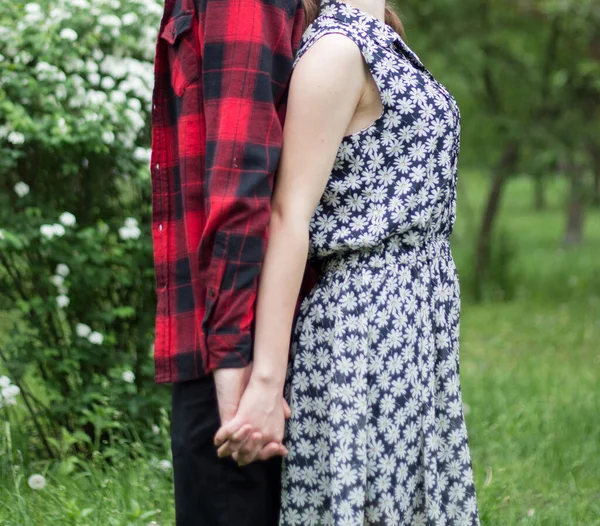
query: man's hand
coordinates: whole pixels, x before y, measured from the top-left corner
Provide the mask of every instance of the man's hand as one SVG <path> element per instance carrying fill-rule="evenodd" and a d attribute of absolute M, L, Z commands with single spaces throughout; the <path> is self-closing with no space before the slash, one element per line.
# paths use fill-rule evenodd
<path fill-rule="evenodd" d="M 263 385 L 259 382 L 251 380 L 241 400 L 235 418 L 223 424 L 215 437 L 215 444 L 219 447 L 218 454 L 221 457 L 232 455 L 239 465 L 245 465 L 256 460 L 264 460 L 276 455 L 286 456 L 287 450 L 282 444 L 285 423 L 285 419 L 290 417 L 290 410 L 282 395 L 281 389 Z"/>
<path fill-rule="evenodd" d="M 221 421 L 221 426 L 228 424 L 235 416 L 237 412 L 241 398 L 247 386 L 251 375 L 252 366 L 251 364 L 243 368 L 224 368 L 213 371 L 219 412 Z M 239 448 L 248 437 L 252 430 L 251 426 L 244 426 L 244 428 L 238 430 L 234 444 Z"/>

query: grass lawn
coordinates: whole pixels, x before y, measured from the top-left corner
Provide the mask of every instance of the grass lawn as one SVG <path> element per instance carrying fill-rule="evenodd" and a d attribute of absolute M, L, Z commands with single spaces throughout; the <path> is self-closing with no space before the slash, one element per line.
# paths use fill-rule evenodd
<path fill-rule="evenodd" d="M 597 263 L 600 252 L 600 213 L 596 212 L 588 217 L 585 247 L 567 252 L 559 248 L 563 225 L 561 198 L 565 190 L 559 181 L 550 185 L 548 211 L 532 212 L 531 185 L 525 179 L 511 182 L 504 200 L 500 222 L 516 252 L 510 263 L 510 272 L 515 284 L 515 299 L 509 302 L 491 302 L 477 305 L 464 301 L 461 337 L 461 374 L 482 524 L 489 526 L 535 525 L 578 526 L 600 525 L 600 276 Z M 160 469 L 155 458 L 141 449 L 136 459 L 116 461 L 112 468 L 99 460 L 79 466 L 69 474 L 63 473 L 58 465 L 23 466 L 16 457 L 11 469 L 0 472 L 0 524 L 7 526 L 65 524 L 86 525 L 173 524 L 171 473 Z M 480 179 L 467 177 L 459 214 L 455 252 L 463 282 L 469 278 L 469 240 L 474 236 L 469 216 L 478 217 L 486 188 Z M 43 472 L 49 481 L 45 489 L 34 493 L 25 482 L 32 472 Z M 0 455 L 4 452 L 10 429 L 0 429 Z"/>

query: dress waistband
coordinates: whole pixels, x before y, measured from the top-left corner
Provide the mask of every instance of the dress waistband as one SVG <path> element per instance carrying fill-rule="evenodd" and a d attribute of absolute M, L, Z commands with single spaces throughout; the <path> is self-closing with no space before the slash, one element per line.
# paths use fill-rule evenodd
<path fill-rule="evenodd" d="M 451 252 L 449 238 L 444 235 L 432 235 L 412 244 L 409 243 L 414 239 L 406 234 L 394 234 L 376 246 L 372 247 L 363 247 L 356 249 L 349 249 L 329 255 L 321 260 L 321 268 L 326 272 L 344 267 L 367 266 L 373 268 L 382 268 L 392 266 L 414 265 L 427 262 L 439 258 L 451 258 Z"/>

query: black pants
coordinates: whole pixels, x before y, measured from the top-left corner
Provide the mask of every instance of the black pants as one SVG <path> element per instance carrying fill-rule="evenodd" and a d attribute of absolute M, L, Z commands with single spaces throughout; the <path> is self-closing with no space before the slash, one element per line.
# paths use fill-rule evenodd
<path fill-rule="evenodd" d="M 221 459 L 217 457 L 213 440 L 220 423 L 214 381 L 212 375 L 202 379 L 173 385 L 172 398 L 172 416 L 171 429 L 175 490 L 176 526 L 277 526 L 280 503 L 280 483 L 281 457 L 276 457 L 266 462 L 256 462 L 244 467 L 238 467 L 231 457 Z"/>

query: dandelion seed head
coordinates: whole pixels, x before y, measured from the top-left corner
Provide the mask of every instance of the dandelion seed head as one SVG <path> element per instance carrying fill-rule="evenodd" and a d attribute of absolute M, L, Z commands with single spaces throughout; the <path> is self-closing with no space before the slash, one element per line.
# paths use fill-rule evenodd
<path fill-rule="evenodd" d="M 28 482 L 29 487 L 34 490 L 41 490 L 45 488 L 46 484 L 46 480 L 44 476 L 40 474 L 34 474 L 29 477 Z"/>

